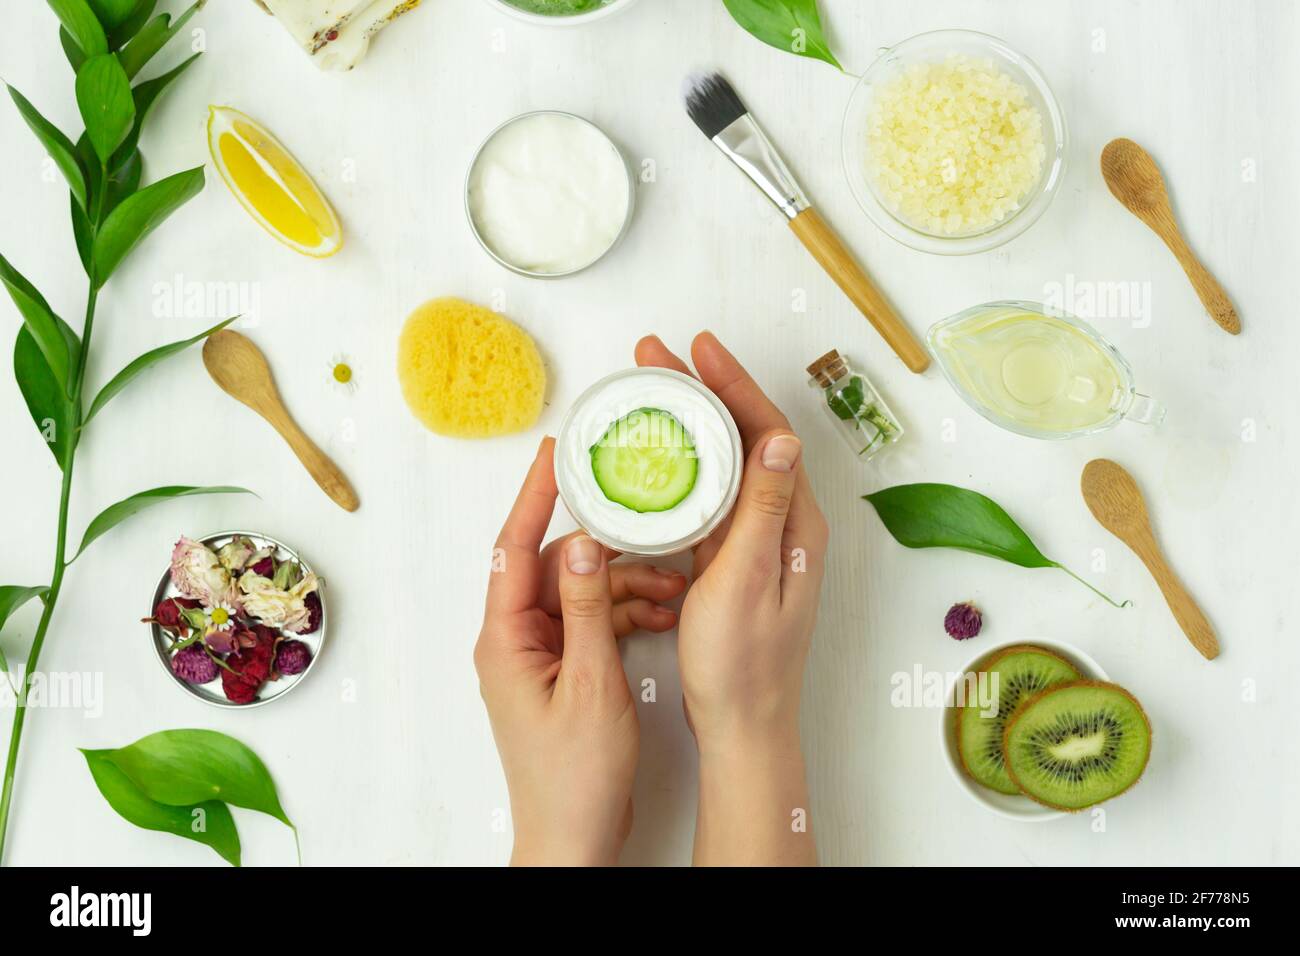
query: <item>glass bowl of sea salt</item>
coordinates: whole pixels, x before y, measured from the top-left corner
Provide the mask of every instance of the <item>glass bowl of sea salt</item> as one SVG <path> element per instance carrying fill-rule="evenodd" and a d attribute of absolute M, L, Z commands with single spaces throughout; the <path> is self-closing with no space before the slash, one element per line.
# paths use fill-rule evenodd
<path fill-rule="evenodd" d="M 842 129 L 842 157 L 850 188 L 866 215 L 883 232 L 909 247 L 935 254 L 956 255 L 980 252 L 999 246 L 1025 231 L 1045 212 L 1058 190 L 1065 174 L 1068 134 L 1064 115 L 1042 71 L 1030 59 L 1000 39 L 974 31 L 946 30 L 917 35 L 885 50 L 859 80 L 848 102 Z"/>

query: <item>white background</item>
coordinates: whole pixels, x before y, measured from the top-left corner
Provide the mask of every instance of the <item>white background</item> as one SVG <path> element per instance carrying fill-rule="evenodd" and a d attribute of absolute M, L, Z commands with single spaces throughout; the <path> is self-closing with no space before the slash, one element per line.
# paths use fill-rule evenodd
<path fill-rule="evenodd" d="M 189 336 L 223 315 L 158 315 L 175 282 L 249 282 L 260 297 L 260 325 L 247 331 L 266 351 L 291 410 L 352 477 L 364 504 L 347 515 L 321 495 L 270 428 L 216 389 L 194 350 L 156 369 L 113 402 L 83 440 L 77 462 L 71 537 L 105 504 L 161 483 L 242 483 L 261 495 L 168 503 L 106 536 L 70 571 L 41 664 L 45 670 L 103 672 L 104 715 L 42 710 L 28 720 L 6 861 L 21 864 L 219 864 L 208 848 L 128 826 L 99 797 L 76 747 L 115 747 L 162 728 L 223 729 L 253 746 L 271 767 L 310 864 L 483 864 L 507 860 L 511 835 L 493 830 L 508 799 L 471 664 L 493 539 L 537 443 L 590 381 L 631 363 L 635 339 L 652 330 L 681 352 L 698 329 L 714 329 L 791 417 L 833 534 L 830 567 L 804 691 L 803 730 L 821 860 L 835 864 L 1300 863 L 1295 742 L 1297 514 L 1295 251 L 1298 70 L 1295 6 L 1273 2 L 865 2 L 821 0 L 832 42 L 848 71 L 864 70 L 880 48 L 927 30 L 964 26 L 1001 36 L 1039 62 L 1071 126 L 1070 168 L 1060 196 L 1033 229 L 996 252 L 948 260 L 910 251 L 878 233 L 854 205 L 840 166 L 839 123 L 853 81 L 827 65 L 782 54 L 744 35 L 715 0 L 643 0 L 611 19 L 579 29 L 530 29 L 475 0 L 431 0 L 380 35 L 354 73 L 321 75 L 274 21 L 245 0 L 224 0 L 199 14 L 209 52 L 164 99 L 143 141 L 150 178 L 204 162 L 206 104 L 234 104 L 267 124 L 310 169 L 344 219 L 348 246 L 330 261 L 304 259 L 261 233 L 217 178 L 130 259 L 101 296 L 88 389 L 153 345 Z M 1042 298 L 1048 282 L 1149 282 L 1152 320 L 1095 319 L 1171 413 L 1157 431 L 1132 424 L 1076 443 L 1043 443 L 1000 431 L 968 409 L 938 374 L 910 375 L 790 235 L 775 211 L 699 134 L 679 105 L 682 74 L 701 65 L 722 67 L 783 149 L 807 190 L 920 334 L 934 320 L 991 298 Z M 1140 786 L 1106 808 L 1103 833 L 1088 814 L 1034 826 L 997 818 L 965 796 L 942 763 L 935 710 L 891 707 L 891 674 L 954 669 L 981 646 L 1038 636 L 1076 643 L 1144 702 L 1156 731 L 1152 761 Z M 305 686 L 274 706 L 231 714 L 187 698 L 162 674 L 141 618 L 176 537 L 232 527 L 259 529 L 299 547 L 328 579 L 331 628 L 325 655 Z M 594 270 L 563 281 L 531 282 L 500 269 L 476 246 L 462 214 L 465 167 L 482 136 L 508 116 L 539 107 L 572 110 L 601 124 L 635 160 L 655 163 L 626 242 Z M 531 433 L 480 443 L 435 437 L 407 414 L 394 375 L 397 330 L 413 306 L 440 294 L 487 302 L 493 297 L 540 342 L 550 373 L 547 410 Z M 1136 606 L 1115 611 L 1059 571 L 1025 570 L 957 552 L 907 551 L 891 541 L 860 494 L 917 479 L 981 489 L 1005 505 L 1046 552 Z M 636 821 L 624 862 L 686 864 L 694 819 L 696 759 L 681 713 L 672 637 L 635 637 L 625 645 L 629 675 L 657 679 L 658 703 L 644 704 Z M 0 108 L 0 248 L 76 327 L 85 290 L 67 222 L 67 188 L 42 178 L 42 152 L 8 104 Z M 1077 488 L 1085 461 L 1112 456 L 1133 471 L 1149 498 L 1160 540 L 1221 634 L 1223 656 L 1207 663 L 1188 646 L 1139 561 L 1090 517 Z M 4 448 L 0 581 L 32 585 L 49 579 L 58 475 L 8 374 L 0 376 L 0 448 Z M 1190 240 L 1235 299 L 1245 331 L 1231 339 L 1209 320 L 1164 246 L 1106 192 L 1096 162 L 1104 142 L 1121 134 L 1140 140 L 1161 162 Z M 837 346 L 873 375 L 909 429 L 904 444 L 878 466 L 860 466 L 836 438 L 804 383 L 803 366 Z M 80 128 L 52 13 L 33 3 L 0 34 L 0 72 L 66 131 Z M 292 838 L 280 824 L 237 810 L 247 863 L 292 863 Z M 986 631 L 970 645 L 949 641 L 940 624 L 948 605 L 972 597 L 986 610 Z M 34 603 L 12 621 L 3 642 L 10 661 L 21 661 L 35 621 Z M 332 390 L 326 364 L 340 352 L 358 368 L 354 397 Z M 4 304 L 6 351 L 19 317 Z"/>

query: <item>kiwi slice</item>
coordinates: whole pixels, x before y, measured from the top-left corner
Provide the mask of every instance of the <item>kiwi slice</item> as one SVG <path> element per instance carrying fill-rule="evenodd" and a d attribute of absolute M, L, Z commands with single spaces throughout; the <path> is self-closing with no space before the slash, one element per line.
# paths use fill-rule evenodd
<path fill-rule="evenodd" d="M 984 714 L 986 708 L 977 700 L 970 700 L 957 710 L 956 734 L 960 758 L 965 771 L 978 782 L 997 791 L 1008 794 L 1019 794 L 1021 790 L 1006 771 L 1003 750 L 1004 732 L 1011 717 L 1025 700 L 1053 685 L 1078 680 L 1082 676 L 1072 664 L 1057 654 L 1034 645 L 1014 645 L 998 652 L 979 666 L 978 673 L 997 674 L 997 706 L 995 715 Z"/>
<path fill-rule="evenodd" d="M 1115 684 L 1082 680 L 1049 688 L 1027 701 L 1007 725 L 1004 738 L 1005 766 L 1012 780 L 1031 798 L 1052 808 L 1072 811 L 1086 808 L 1123 793 L 1137 781 L 1147 765 L 1151 744 L 1151 727 L 1142 706 L 1130 693 Z"/>

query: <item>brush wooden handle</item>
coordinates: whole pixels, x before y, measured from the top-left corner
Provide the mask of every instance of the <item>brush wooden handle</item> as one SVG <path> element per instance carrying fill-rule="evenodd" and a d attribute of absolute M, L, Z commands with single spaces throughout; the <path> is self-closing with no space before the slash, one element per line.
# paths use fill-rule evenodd
<path fill-rule="evenodd" d="M 1219 655 L 1220 647 L 1214 631 L 1205 615 L 1167 562 L 1152 533 L 1148 530 L 1134 535 L 1129 544 L 1151 573 L 1162 593 L 1173 616 L 1194 648 L 1204 657 L 1211 660 Z"/>
<path fill-rule="evenodd" d="M 353 512 L 359 508 L 359 499 L 350 483 L 337 466 L 301 429 L 289 415 L 278 408 L 261 410 L 262 414 L 283 438 L 318 485 L 331 499 L 346 511 Z"/>
<path fill-rule="evenodd" d="M 923 372 L 930 366 L 930 355 L 894 311 L 880 291 L 858 264 L 835 232 L 813 208 L 807 208 L 790 220 L 790 226 L 798 238 L 828 274 L 866 317 L 909 369 L 917 374 Z"/>

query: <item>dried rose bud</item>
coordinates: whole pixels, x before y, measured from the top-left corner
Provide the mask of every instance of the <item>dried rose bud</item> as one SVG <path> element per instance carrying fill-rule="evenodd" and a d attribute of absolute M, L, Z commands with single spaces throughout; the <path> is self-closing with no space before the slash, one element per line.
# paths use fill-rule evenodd
<path fill-rule="evenodd" d="M 957 640 L 963 640 L 975 637 L 979 634 L 982 627 L 982 616 L 980 611 L 972 602 L 962 602 L 953 605 L 945 615 L 944 624 L 945 629 L 949 636 Z"/>

